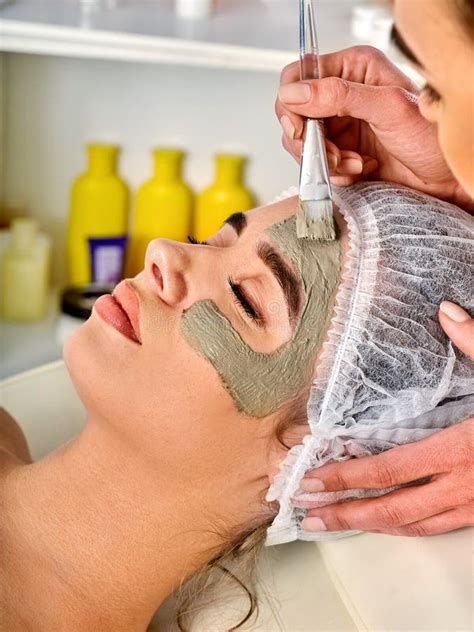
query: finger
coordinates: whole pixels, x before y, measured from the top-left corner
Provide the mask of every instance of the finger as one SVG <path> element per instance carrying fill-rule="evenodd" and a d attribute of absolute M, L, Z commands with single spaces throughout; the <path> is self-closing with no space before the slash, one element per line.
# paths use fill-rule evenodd
<path fill-rule="evenodd" d="M 329 77 L 324 79 L 307 81 L 300 81 L 280 86 L 278 97 L 284 107 L 301 116 L 310 116 L 314 118 L 321 118 L 337 116 L 342 117 L 348 116 L 366 121 L 380 130 L 393 129 L 395 124 L 399 126 L 401 121 L 420 118 L 417 101 L 413 94 L 397 86 L 371 86 L 352 82 L 335 77 Z"/>
<path fill-rule="evenodd" d="M 300 65 L 300 61 L 298 60 L 291 63 L 284 67 L 280 75 L 280 85 L 291 83 L 300 79 L 301 74 Z"/>
<path fill-rule="evenodd" d="M 275 103 L 275 112 L 278 119 L 285 133 L 292 138 L 301 138 L 304 128 L 304 122 L 302 117 L 294 113 L 289 110 L 277 99 Z M 291 134 L 288 133 L 288 129 L 283 125 L 282 120 L 286 116 L 293 129 Z"/>
<path fill-rule="evenodd" d="M 351 176 L 342 176 L 334 175 L 336 176 L 331 176 L 330 180 L 332 185 L 339 187 L 344 187 L 352 185 L 361 180 L 361 175 Z"/>
<path fill-rule="evenodd" d="M 275 112 L 282 128 L 283 133 L 291 140 L 301 139 L 304 132 L 304 121 L 302 117 L 295 114 L 283 106 L 278 98 L 275 103 Z M 325 138 L 326 152 L 327 150 L 329 168 L 335 171 L 341 160 L 341 153 L 339 147 L 333 142 L 327 138 Z M 359 156 L 356 152 L 351 152 L 355 158 Z"/>
<path fill-rule="evenodd" d="M 351 459 L 341 462 L 328 464 L 307 473 L 301 484 L 301 488 L 308 492 L 345 490 L 346 489 L 382 489 L 416 480 L 451 470 L 453 464 L 448 461 L 453 458 L 443 447 L 446 435 L 452 428 L 448 428 L 437 432 L 426 438 L 416 442 L 393 448 L 377 455 Z"/>
<path fill-rule="evenodd" d="M 375 530 L 384 531 L 396 528 L 431 517 L 461 504 L 453 493 L 452 486 L 444 480 L 440 479 L 434 482 L 423 485 L 400 489 L 376 498 L 349 501 L 335 504 L 308 511 L 307 518 L 317 517 L 322 520 L 328 531 L 353 530 L 371 531 Z M 310 519 L 304 528 L 311 527 Z"/>
<path fill-rule="evenodd" d="M 461 528 L 474 526 L 474 512 L 472 507 L 460 507 L 443 512 L 420 521 L 415 522 L 398 528 L 385 530 L 375 530 L 376 533 L 381 533 L 411 537 L 433 535 L 445 533 Z"/>
<path fill-rule="evenodd" d="M 301 156 L 301 141 L 293 141 L 284 134 L 282 136 L 282 144 L 285 149 L 296 161 L 299 164 Z"/>
<path fill-rule="evenodd" d="M 364 176 L 371 174 L 373 174 L 378 168 L 379 164 L 377 160 L 376 159 L 369 156 L 362 156 L 363 162 L 364 162 L 362 174 Z"/>
<path fill-rule="evenodd" d="M 340 162 L 341 158 L 341 152 L 337 145 L 333 142 L 326 138 L 325 137 L 325 142 L 326 150 L 328 158 L 328 163 L 330 170 L 332 169 L 336 170 Z"/>
<path fill-rule="evenodd" d="M 351 175 L 367 175 L 374 172 L 378 167 L 378 161 L 370 156 L 360 155 L 356 152 L 345 150 L 341 150 L 340 153 L 341 158 L 338 164 L 336 172 L 337 174 L 342 176 Z"/>
<path fill-rule="evenodd" d="M 356 152 L 348 150 L 341 150 L 341 159 L 338 165 L 337 170 L 337 175 L 360 175 L 363 170 L 363 160 L 361 156 Z"/>
<path fill-rule="evenodd" d="M 440 323 L 446 333 L 460 350 L 469 356 L 474 360 L 474 320 L 466 311 L 456 304 L 447 301 L 441 302 L 439 317 Z"/>
<path fill-rule="evenodd" d="M 415 84 L 388 59 L 386 55 L 376 48 L 368 46 L 354 46 L 340 51 L 320 56 L 320 68 L 322 77 L 334 76 L 351 81 L 376 85 L 399 86 L 414 93 L 417 89 Z M 300 61 L 295 61 L 284 68 L 281 73 L 280 78 L 281 85 L 294 82 L 300 80 Z"/>

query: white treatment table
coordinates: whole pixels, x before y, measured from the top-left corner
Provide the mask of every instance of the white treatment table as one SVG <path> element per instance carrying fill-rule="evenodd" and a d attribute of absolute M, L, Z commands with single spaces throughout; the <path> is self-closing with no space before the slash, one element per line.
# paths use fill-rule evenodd
<path fill-rule="evenodd" d="M 439 631 L 461 632 L 473 630 L 472 529 L 463 529 L 445 535 L 421 538 L 408 538 L 369 534 L 316 544 L 299 542 L 265 549 L 259 568 L 259 588 L 262 602 L 260 618 L 243 627 L 241 631 L 270 632 L 339 632 L 355 630 L 386 631 Z M 78 433 L 84 422 L 84 411 L 62 362 L 56 362 L 3 381 L 0 386 L 0 402 L 16 419 L 24 430 L 34 459 L 40 458 Z M 194 629 L 198 632 L 224 632 L 225 613 L 239 605 L 237 595 L 229 607 L 229 601 L 219 604 L 196 620 Z M 172 596 L 158 612 L 150 629 L 162 632 L 174 632 L 173 613 L 174 605 Z"/>

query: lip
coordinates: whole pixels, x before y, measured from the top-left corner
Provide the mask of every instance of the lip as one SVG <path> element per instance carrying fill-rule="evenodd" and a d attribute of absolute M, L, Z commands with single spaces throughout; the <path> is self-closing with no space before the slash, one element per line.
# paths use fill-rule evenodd
<path fill-rule="evenodd" d="M 137 344 L 141 344 L 139 317 L 140 309 L 138 294 L 130 283 L 126 281 L 122 281 L 115 288 L 112 295 L 106 295 L 99 298 L 94 305 L 94 309 L 101 318 L 125 336 Z"/>

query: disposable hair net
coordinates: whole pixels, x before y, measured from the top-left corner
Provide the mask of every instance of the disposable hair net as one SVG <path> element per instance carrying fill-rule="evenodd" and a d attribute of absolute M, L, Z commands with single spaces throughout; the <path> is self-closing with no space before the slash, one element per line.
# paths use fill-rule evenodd
<path fill-rule="evenodd" d="M 450 204 L 400 186 L 386 183 L 359 183 L 351 187 L 335 189 L 335 201 L 348 224 L 349 249 L 327 339 L 323 346 L 307 407 L 310 432 L 301 443 L 289 451 L 267 494 L 267 501 L 279 501 L 279 512 L 267 533 L 267 546 L 294 540 L 318 540 L 350 535 L 356 532 L 307 532 L 300 527 L 308 509 L 348 498 L 382 494 L 392 490 L 354 490 L 308 494 L 299 490 L 299 483 L 307 471 L 330 462 L 377 453 L 399 445 L 419 440 L 442 428 L 459 422 L 474 413 L 474 362 L 456 348 L 444 333 L 438 322 L 439 304 L 444 300 L 455 301 L 474 316 L 474 218 Z M 283 197 L 296 194 L 296 190 L 289 190 Z"/>

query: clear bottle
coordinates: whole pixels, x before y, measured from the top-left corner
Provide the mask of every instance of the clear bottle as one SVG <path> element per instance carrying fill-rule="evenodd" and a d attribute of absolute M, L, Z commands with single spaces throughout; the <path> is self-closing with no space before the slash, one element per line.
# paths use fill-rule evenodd
<path fill-rule="evenodd" d="M 126 268 L 127 276 L 133 276 L 137 274 L 143 269 L 146 250 L 149 242 L 156 238 L 165 238 L 185 242 L 191 231 L 194 199 L 192 190 L 184 181 L 182 177 L 182 166 L 185 153 L 179 149 L 167 148 L 158 148 L 153 150 L 154 166 L 153 176 L 141 186 L 137 192 L 132 222 L 132 232 L 127 254 L 127 263 Z"/>
<path fill-rule="evenodd" d="M 38 321 L 45 317 L 47 313 L 50 281 L 51 261 L 51 239 L 46 235 L 38 232 L 38 225 L 36 221 L 30 218 L 18 218 L 12 221 L 10 240 L 5 249 L 2 260 L 2 317 L 7 320 L 18 321 Z"/>
<path fill-rule="evenodd" d="M 71 192 L 69 220 L 67 234 L 66 249 L 68 276 L 71 285 L 78 286 L 93 283 L 117 283 L 122 277 L 128 226 L 128 189 L 125 183 L 117 174 L 117 160 L 119 147 L 111 145 L 92 144 L 87 146 L 88 156 L 88 164 L 87 171 L 78 177 L 73 184 Z"/>
<path fill-rule="evenodd" d="M 229 154 L 217 154 L 215 158 L 216 174 L 214 183 L 198 196 L 194 221 L 193 234 L 198 241 L 203 241 L 219 230 L 224 222 L 231 213 L 238 212 L 244 212 L 255 207 L 255 199 L 251 191 L 246 188 L 243 181 L 243 172 L 246 161 L 244 156 Z"/>

